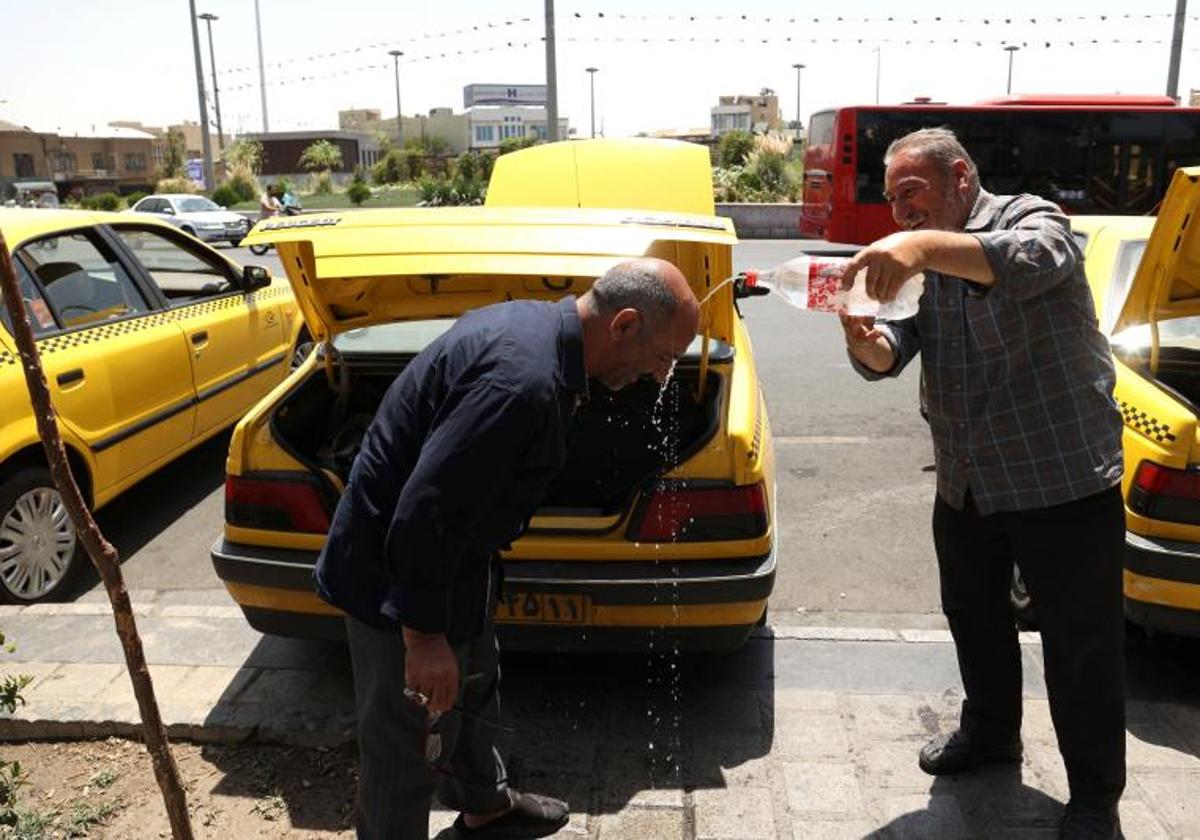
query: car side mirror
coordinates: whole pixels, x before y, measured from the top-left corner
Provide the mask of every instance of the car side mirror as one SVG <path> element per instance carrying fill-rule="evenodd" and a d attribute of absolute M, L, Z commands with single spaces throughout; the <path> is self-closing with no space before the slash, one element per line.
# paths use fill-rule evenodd
<path fill-rule="evenodd" d="M 266 267 L 255 265 L 247 265 L 243 267 L 242 276 L 242 283 L 244 291 L 250 292 L 267 287 L 271 285 L 271 275 Z"/>
<path fill-rule="evenodd" d="M 173 208 L 169 206 L 165 206 L 162 211 L 164 214 L 171 215 L 175 215 L 175 212 Z"/>

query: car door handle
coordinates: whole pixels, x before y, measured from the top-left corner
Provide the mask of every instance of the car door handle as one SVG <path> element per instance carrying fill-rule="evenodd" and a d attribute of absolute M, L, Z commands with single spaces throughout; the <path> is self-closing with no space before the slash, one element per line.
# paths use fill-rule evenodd
<path fill-rule="evenodd" d="M 194 345 L 200 345 L 208 341 L 208 332 L 203 330 L 192 334 L 191 340 Z"/>
<path fill-rule="evenodd" d="M 82 381 L 85 377 L 83 369 L 74 369 L 57 375 L 56 380 L 59 386 L 67 386 Z"/>

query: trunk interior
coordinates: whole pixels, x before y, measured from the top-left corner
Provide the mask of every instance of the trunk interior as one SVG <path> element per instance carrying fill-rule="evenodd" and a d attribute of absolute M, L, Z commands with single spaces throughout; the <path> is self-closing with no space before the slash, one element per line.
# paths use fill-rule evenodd
<path fill-rule="evenodd" d="M 543 514 L 608 516 L 626 509 L 638 487 L 647 479 L 673 468 L 699 450 L 718 429 L 723 379 L 711 366 L 702 403 L 695 398 L 698 369 L 680 365 L 664 390 L 651 380 L 640 381 L 614 393 L 593 382 L 590 398 L 580 406 L 572 423 L 565 469 L 549 489 L 541 510 Z M 292 454 L 311 466 L 331 471 L 345 481 L 364 434 L 382 398 L 401 367 L 394 364 L 385 369 L 376 366 L 340 367 L 341 384 L 332 387 L 323 372 L 316 372 L 282 402 L 271 419 L 275 438 Z"/>

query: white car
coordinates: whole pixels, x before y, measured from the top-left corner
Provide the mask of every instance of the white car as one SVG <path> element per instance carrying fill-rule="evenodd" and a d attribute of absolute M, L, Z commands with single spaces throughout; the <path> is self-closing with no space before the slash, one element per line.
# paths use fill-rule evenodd
<path fill-rule="evenodd" d="M 151 214 L 206 242 L 227 242 L 236 245 L 248 232 L 252 224 L 245 216 L 225 209 L 204 196 L 188 194 L 155 194 L 143 198 L 130 208 L 131 212 Z"/>

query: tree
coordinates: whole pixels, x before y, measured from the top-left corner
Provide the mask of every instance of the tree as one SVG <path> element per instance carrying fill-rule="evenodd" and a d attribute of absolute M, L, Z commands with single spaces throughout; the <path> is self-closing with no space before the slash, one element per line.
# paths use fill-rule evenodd
<path fill-rule="evenodd" d="M 310 171 L 329 172 L 336 168 L 340 168 L 343 164 L 341 149 L 328 140 L 318 140 L 307 147 L 302 154 L 299 162 L 301 166 Z"/>
<path fill-rule="evenodd" d="M 45 374 L 22 299 L 20 287 L 5 239 L 0 232 L 0 295 L 12 326 L 38 430 L 54 481 L 70 518 L 104 585 L 110 601 L 117 632 L 125 655 L 126 665 L 142 720 L 146 746 L 164 802 L 173 836 L 178 840 L 189 840 L 193 837 L 186 802 L 186 795 L 168 740 L 155 695 L 137 626 L 115 548 L 106 540 L 87 507 L 69 464 L 46 382 Z"/>
<path fill-rule="evenodd" d="M 184 135 L 179 131 L 171 128 L 167 134 L 161 173 L 161 178 L 166 179 L 178 178 L 184 175 L 186 149 Z"/>
<path fill-rule="evenodd" d="M 734 130 L 721 136 L 718 146 L 718 164 L 723 167 L 744 166 L 755 145 L 754 135 L 746 131 Z"/>
<path fill-rule="evenodd" d="M 257 175 L 261 170 L 263 158 L 263 147 L 260 141 L 249 139 L 240 139 L 226 147 L 224 158 L 230 171 L 240 169 L 252 176 Z"/>
<path fill-rule="evenodd" d="M 365 201 L 371 197 L 371 191 L 364 176 L 362 167 L 356 168 L 351 182 L 347 189 L 347 195 L 350 201 L 356 206 L 361 206 Z"/>

